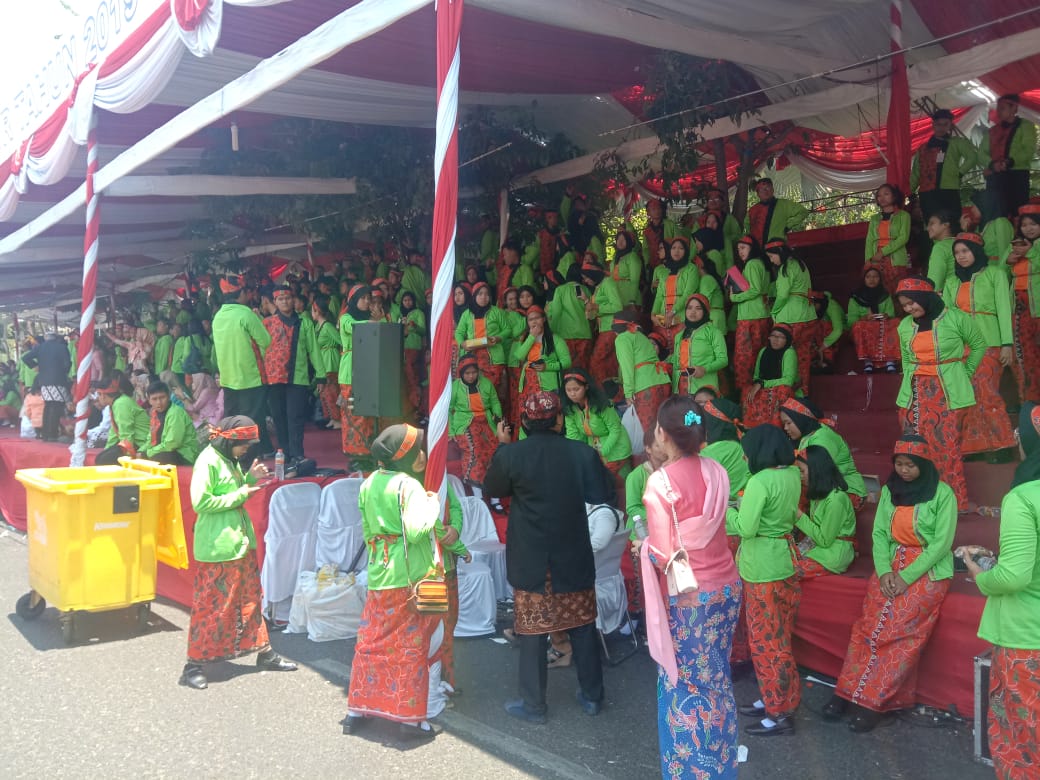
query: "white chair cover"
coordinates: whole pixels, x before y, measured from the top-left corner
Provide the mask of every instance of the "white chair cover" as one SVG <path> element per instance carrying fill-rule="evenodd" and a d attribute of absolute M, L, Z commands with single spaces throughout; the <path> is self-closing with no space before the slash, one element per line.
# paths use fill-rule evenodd
<path fill-rule="evenodd" d="M 490 570 L 494 586 L 496 600 L 502 601 L 512 599 L 513 591 L 507 580 L 505 545 L 499 541 L 493 518 L 489 509 L 482 499 L 473 496 L 468 496 L 461 499 L 463 510 L 463 525 L 461 539 L 471 553 L 474 561 L 486 564 Z"/>
<path fill-rule="evenodd" d="M 306 633 L 311 641 L 320 642 L 355 638 L 357 635 L 367 594 L 366 579 L 363 575 L 356 578 L 352 575 L 342 575 L 320 587 L 318 587 L 316 571 L 305 570 L 300 572 L 296 590 L 292 601 L 286 633 Z"/>
<path fill-rule="evenodd" d="M 466 563 L 461 558 L 458 562 L 459 614 L 454 633 L 456 637 L 486 636 L 494 633 L 497 610 L 494 586 L 490 570 L 486 564 L 476 562 Z"/>
<path fill-rule="evenodd" d="M 620 569 L 622 557 L 629 547 L 629 531 L 625 529 L 614 534 L 607 546 L 595 554 L 596 572 L 597 620 L 597 629 L 604 634 L 609 634 L 616 630 L 626 621 L 628 605 L 624 581 Z"/>
<path fill-rule="evenodd" d="M 321 501 L 317 524 L 317 540 L 315 558 L 318 567 L 327 564 L 336 565 L 340 571 L 345 571 L 363 543 L 362 520 L 358 504 L 358 497 L 363 480 L 359 478 L 345 478 L 330 483 L 322 490 Z M 356 566 L 357 570 L 364 569 L 367 564 L 367 556 L 363 555 Z"/>
<path fill-rule="evenodd" d="M 261 583 L 263 591 L 262 610 L 276 620 L 283 621 L 288 619 L 292 599 L 300 572 L 315 569 L 315 538 L 319 506 L 321 501 L 321 488 L 313 482 L 284 484 L 272 493 L 268 513 L 268 526 L 265 536 L 266 551 L 261 572 Z"/>

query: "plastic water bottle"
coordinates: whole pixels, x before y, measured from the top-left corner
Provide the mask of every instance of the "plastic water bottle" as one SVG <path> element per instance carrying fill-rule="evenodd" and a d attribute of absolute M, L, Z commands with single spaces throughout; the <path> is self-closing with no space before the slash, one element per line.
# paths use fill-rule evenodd
<path fill-rule="evenodd" d="M 636 514 L 633 518 L 633 524 L 637 538 L 642 539 L 646 539 L 648 536 L 648 529 L 644 518 Z"/>
<path fill-rule="evenodd" d="M 275 462 L 274 477 L 276 481 L 281 481 L 285 479 L 285 456 L 283 450 L 277 449 L 275 457 Z"/>

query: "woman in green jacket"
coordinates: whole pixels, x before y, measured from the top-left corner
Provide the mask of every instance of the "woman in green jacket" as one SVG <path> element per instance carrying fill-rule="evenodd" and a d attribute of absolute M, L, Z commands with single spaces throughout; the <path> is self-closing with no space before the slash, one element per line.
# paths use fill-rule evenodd
<path fill-rule="evenodd" d="M 523 402 L 530 394 L 543 390 L 553 392 L 560 390 L 560 372 L 571 367 L 571 356 L 566 341 L 555 334 L 549 325 L 544 311 L 539 306 L 531 306 L 527 312 L 527 333 L 517 340 L 513 349 L 513 358 L 519 365 L 518 408 L 522 408 Z M 509 421 L 515 426 L 516 421 Z"/>
<path fill-rule="evenodd" d="M 977 636 L 994 644 L 990 674 L 988 735 L 990 751 L 999 778 L 1025 778 L 1034 775 L 1040 763 L 1040 676 L 1035 672 L 1040 664 L 1040 555 L 1040 483 L 1033 472 L 1028 480 L 1015 485 L 1002 502 L 1000 519 L 999 556 L 995 566 L 984 572 L 974 558 L 980 555 L 992 556 L 992 552 L 977 546 L 959 547 L 954 554 L 963 560 L 981 593 L 987 597 Z M 1021 424 L 1031 427 L 1034 441 L 1040 425 L 1040 407 L 1033 406 Z"/>
<path fill-rule="evenodd" d="M 403 348 L 405 385 L 408 395 L 408 401 L 413 413 L 418 419 L 424 415 L 422 380 L 425 367 L 427 323 L 425 313 L 418 307 L 415 295 L 410 289 L 401 294 L 399 319 L 404 328 Z"/>
<path fill-rule="evenodd" d="M 976 401 L 975 405 L 965 409 L 962 424 L 961 450 L 964 455 L 995 452 L 1017 447 L 1005 404 L 1000 394 L 1000 379 L 1005 367 L 1010 367 L 1013 356 L 1012 301 L 1010 285 L 1006 273 L 998 267 L 990 265 L 981 235 L 961 232 L 954 242 L 955 273 L 947 278 L 943 298 L 947 307 L 959 309 L 972 319 L 985 340 L 985 350 L 971 381 Z M 989 459 L 1000 462 L 995 454 Z"/>
<path fill-rule="evenodd" d="M 953 490 L 962 510 L 969 509 L 961 452 L 961 411 L 976 402 L 970 381 L 985 353 L 985 340 L 969 316 L 957 309 L 947 307 L 927 279 L 905 278 L 897 289 L 897 301 L 907 315 L 898 327 L 903 361 L 903 377 L 897 400 L 903 430 L 920 434 L 928 441 L 943 479 Z"/>
<path fill-rule="evenodd" d="M 953 254 L 954 235 L 958 225 L 958 215 L 944 211 L 939 211 L 929 217 L 926 227 L 927 233 L 933 244 L 929 257 L 927 267 L 927 278 L 931 280 L 936 290 L 940 291 L 944 289 L 946 279 L 953 274 L 955 264 Z"/>
<path fill-rule="evenodd" d="M 753 382 L 756 361 L 760 352 L 766 345 L 771 324 L 768 300 L 770 277 L 761 256 L 761 250 L 756 240 L 750 236 L 745 236 L 737 242 L 737 256 L 735 265 L 724 281 L 731 302 L 735 303 L 736 319 L 733 358 L 734 381 L 741 398 Z"/>
<path fill-rule="evenodd" d="M 258 650 L 256 665 L 261 669 L 273 671 L 294 671 L 297 665 L 283 659 L 271 648 L 261 609 L 261 586 L 255 551 L 256 539 L 252 522 L 244 506 L 248 498 L 260 489 L 257 483 L 270 475 L 267 468 L 257 459 L 245 474 L 238 463 L 251 447 L 259 443 L 259 430 L 252 418 L 232 415 L 210 429 L 210 445 L 196 458 L 190 485 L 191 504 L 197 516 L 194 528 L 193 552 L 196 563 L 186 665 L 178 682 L 193 689 L 205 689 L 209 684 L 202 664 L 238 657 Z"/>
<path fill-rule="evenodd" d="M 873 264 L 864 268 L 862 285 L 851 293 L 847 311 L 847 321 L 858 357 L 863 363 L 863 372 L 869 374 L 874 372 L 876 363 L 884 363 L 886 373 L 897 373 L 900 356 L 897 328 L 899 321 L 896 317 L 893 297 L 883 283 L 881 268 Z"/>
<path fill-rule="evenodd" d="M 822 711 L 826 719 L 838 719 L 846 713 L 849 702 L 855 706 L 848 728 L 856 733 L 872 730 L 884 713 L 912 707 L 916 702 L 915 681 L 918 661 L 936 623 L 953 575 L 952 544 L 957 524 L 957 503 L 952 489 L 941 480 L 924 438 L 906 434 L 894 445 L 893 472 L 880 493 L 872 535 L 874 572 L 869 581 L 861 615 L 854 625 L 834 696 Z"/>
<path fill-rule="evenodd" d="M 698 291 L 701 275 L 697 267 L 690 259 L 690 241 L 683 236 L 677 236 L 668 242 L 668 256 L 663 264 L 654 269 L 653 284 L 656 290 L 651 311 L 654 331 L 664 337 L 666 344 L 671 345 L 676 334 L 682 329 L 681 314 L 690 295 Z"/>
<path fill-rule="evenodd" d="M 901 190 L 895 184 L 885 183 L 875 191 L 875 201 L 880 211 L 869 219 L 864 256 L 866 264 L 877 266 L 880 270 L 884 286 L 889 292 L 893 292 L 901 279 L 906 276 L 908 263 L 907 245 L 910 239 L 911 223 L 910 213 L 904 210 L 905 198 Z"/>
<path fill-rule="evenodd" d="M 1029 203 L 1019 208 L 1019 236 L 1011 245 L 1004 259 L 1012 279 L 1013 301 L 1014 360 L 1012 367 L 1018 386 L 1019 396 L 1022 401 L 1040 402 L 1040 203 Z"/>
<path fill-rule="evenodd" d="M 597 331 L 590 363 L 586 368 L 600 386 L 609 379 L 616 379 L 618 375 L 618 368 L 614 345 L 616 335 L 611 328 L 614 315 L 622 310 L 623 306 L 619 289 L 614 281 L 600 264 L 594 253 L 589 251 L 582 266 L 581 273 L 582 282 L 594 291 L 586 301 L 586 316 L 597 323 Z"/>
<path fill-rule="evenodd" d="M 754 367 L 753 382 L 747 389 L 743 398 L 744 421 L 747 428 L 763 424 L 780 425 L 779 410 L 784 401 L 793 396 L 798 379 L 798 357 L 792 342 L 792 331 L 789 325 L 778 324 L 770 330 L 767 345 L 759 353 Z"/>
<path fill-rule="evenodd" d="M 810 298 L 817 316 L 812 349 L 813 357 L 811 367 L 829 371 L 834 363 L 838 348 L 837 343 L 845 332 L 845 313 L 829 291 L 810 291 Z"/>
<path fill-rule="evenodd" d="M 338 377 L 342 405 L 341 418 L 341 429 L 342 449 L 345 455 L 352 459 L 365 458 L 369 453 L 369 444 L 374 432 L 374 419 L 356 415 L 351 412 L 353 403 L 352 392 L 353 368 L 352 350 L 353 332 L 355 325 L 368 320 L 372 289 L 359 283 L 350 289 L 345 300 L 345 306 L 338 323 L 342 352 L 339 364 Z"/>
<path fill-rule="evenodd" d="M 824 416 L 822 412 L 817 406 L 807 399 L 790 398 L 781 406 L 780 415 L 781 425 L 798 450 L 804 450 L 813 445 L 819 445 L 826 449 L 847 484 L 847 490 L 854 508 L 858 510 L 866 501 L 866 490 L 864 481 L 855 464 L 848 445 L 839 433 L 834 429 L 832 421 Z"/>
<path fill-rule="evenodd" d="M 456 340 L 462 352 L 469 352 L 477 358 L 482 374 L 488 378 L 497 391 L 502 381 L 506 366 L 506 354 L 502 343 L 509 336 L 509 326 L 503 311 L 492 304 L 490 287 L 484 282 L 477 282 L 472 288 L 472 299 L 468 311 L 463 313 L 456 327 L 455 334 Z"/>
<path fill-rule="evenodd" d="M 571 368 L 563 373 L 565 437 L 586 443 L 598 452 L 605 466 L 614 476 L 617 493 L 617 506 L 625 506 L 625 480 L 631 469 L 631 442 L 615 408 L 588 372 L 578 368 Z"/>
<path fill-rule="evenodd" d="M 693 395 L 702 387 L 709 386 L 718 390 L 720 385 L 718 373 L 728 365 L 728 354 L 724 338 L 710 317 L 712 311 L 707 298 L 699 293 L 694 293 L 687 301 L 685 309 L 684 329 L 675 336 L 673 349 L 670 358 L 672 369 L 672 392 Z"/>
<path fill-rule="evenodd" d="M 622 391 L 628 405 L 634 407 L 644 432 L 656 427 L 656 416 L 659 406 L 670 393 L 671 385 L 669 374 L 670 364 L 660 359 L 657 347 L 643 332 L 636 319 L 635 312 L 623 311 L 615 316 L 612 327 L 617 335 L 614 345 L 622 383 Z"/>
<path fill-rule="evenodd" d="M 848 485 L 825 447 L 813 445 L 796 452 L 796 460 L 809 501 L 809 513 L 800 513 L 795 526 L 804 536 L 798 543 L 795 563 L 801 580 L 809 579 L 828 574 L 841 574 L 847 569 L 856 556 L 856 515 L 849 497 Z"/>
<path fill-rule="evenodd" d="M 498 421 L 502 419 L 502 409 L 497 395 L 490 381 L 480 374 L 477 358 L 465 354 L 459 361 L 459 377 L 452 384 L 449 411 L 449 434 L 462 452 L 462 465 L 461 478 L 473 485 L 482 485 L 487 466 L 497 446 L 495 431 Z"/>
<path fill-rule="evenodd" d="M 741 442 L 751 475 L 748 481 L 736 516 L 727 522 L 727 532 L 741 537 L 736 561 L 744 586 L 744 600 L 751 657 L 762 698 L 750 705 L 737 708 L 742 714 L 759 718 L 759 722 L 745 728 L 745 732 L 752 735 L 771 735 L 794 731 L 794 716 L 801 699 L 800 679 L 791 644 L 795 618 L 800 601 L 801 589 L 790 548 L 790 541 L 798 511 L 801 482 L 792 447 L 783 431 L 773 425 L 762 425 L 748 430 Z"/>
<path fill-rule="evenodd" d="M 317 293 L 312 300 L 311 315 L 314 322 L 315 336 L 318 353 L 318 360 L 322 370 L 317 378 L 324 417 L 329 421 L 326 428 L 341 429 L 341 417 L 340 408 L 337 402 L 340 395 L 338 372 L 341 355 L 341 344 L 339 330 L 329 314 L 330 300 L 328 295 Z"/>
<path fill-rule="evenodd" d="M 623 308 L 642 309 L 642 301 L 641 286 L 643 266 L 639 245 L 634 234 L 628 230 L 619 230 L 615 239 L 615 251 L 613 260 L 608 264 L 608 273 L 617 286 Z"/>
<path fill-rule="evenodd" d="M 813 353 L 814 336 L 817 320 L 817 314 L 810 300 L 811 280 L 807 266 L 799 259 L 794 256 L 785 241 L 775 240 L 766 244 L 765 251 L 770 263 L 777 269 L 776 284 L 776 294 L 771 313 L 774 325 L 785 324 L 791 329 L 793 344 L 797 355 L 798 367 L 799 389 L 807 395 L 810 387 L 810 371 Z"/>

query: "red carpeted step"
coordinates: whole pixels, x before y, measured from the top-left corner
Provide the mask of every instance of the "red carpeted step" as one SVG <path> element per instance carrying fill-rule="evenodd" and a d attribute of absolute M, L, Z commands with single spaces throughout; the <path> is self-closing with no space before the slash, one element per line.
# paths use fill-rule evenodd
<path fill-rule="evenodd" d="M 811 399 L 829 413 L 836 412 L 889 411 L 896 414 L 896 399 L 902 379 L 901 374 L 876 373 L 869 375 L 864 374 L 852 375 L 817 375 L 812 378 Z"/>

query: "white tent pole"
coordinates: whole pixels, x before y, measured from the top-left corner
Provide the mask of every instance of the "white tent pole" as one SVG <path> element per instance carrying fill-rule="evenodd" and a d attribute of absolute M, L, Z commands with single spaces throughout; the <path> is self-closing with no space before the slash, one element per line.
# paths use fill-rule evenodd
<path fill-rule="evenodd" d="M 112 183 L 104 193 L 109 197 L 137 197 L 155 195 L 167 197 L 221 196 L 274 195 L 344 195 L 357 194 L 356 180 L 351 178 L 268 177 L 264 176 L 224 176 L 216 175 L 185 174 L 171 175 L 126 176 Z"/>
<path fill-rule="evenodd" d="M 351 44 L 375 34 L 400 19 L 430 4 L 432 0 L 364 0 L 329 20 L 281 51 L 257 64 L 253 69 L 188 108 L 143 138 L 99 170 L 95 182 L 96 192 L 103 192 L 116 181 L 222 117 L 241 109 L 265 94 L 277 88 Z M 0 260 L 32 239 L 83 207 L 87 190 L 84 184 L 46 212 L 0 241 Z"/>

